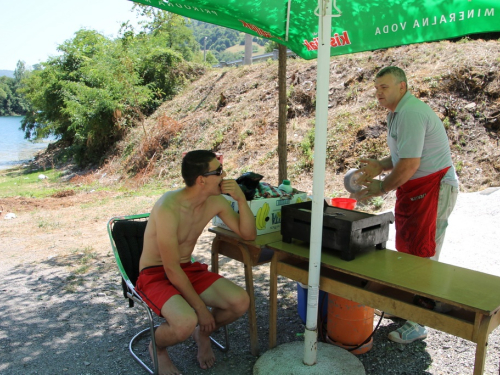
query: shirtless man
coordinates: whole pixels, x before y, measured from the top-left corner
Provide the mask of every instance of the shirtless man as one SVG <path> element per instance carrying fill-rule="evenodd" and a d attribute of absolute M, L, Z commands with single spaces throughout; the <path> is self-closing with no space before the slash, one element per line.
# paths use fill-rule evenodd
<path fill-rule="evenodd" d="M 160 374 L 167 375 L 181 374 L 168 355 L 166 347 L 182 342 L 192 335 L 198 346 L 198 360 L 201 368 L 206 369 L 214 365 L 215 357 L 210 344 L 210 334 L 218 328 L 234 321 L 245 313 L 249 306 L 249 297 L 245 290 L 216 274 L 207 271 L 208 266 L 199 262 L 191 263 L 191 256 L 198 239 L 208 222 L 217 214 L 235 233 L 245 240 L 253 240 L 256 236 L 255 218 L 248 205 L 242 191 L 235 180 L 224 180 L 226 174 L 213 152 L 201 150 L 186 153 L 182 163 L 182 174 L 186 187 L 165 193 L 156 203 L 151 212 L 145 232 L 143 252 L 140 261 L 140 273 L 137 283 L 137 290 L 149 306 L 159 315 L 167 320 L 156 329 L 155 335 Z M 221 193 L 228 194 L 238 202 L 239 214 L 234 211 Z M 152 357 L 153 348 L 150 342 L 149 350 Z"/>

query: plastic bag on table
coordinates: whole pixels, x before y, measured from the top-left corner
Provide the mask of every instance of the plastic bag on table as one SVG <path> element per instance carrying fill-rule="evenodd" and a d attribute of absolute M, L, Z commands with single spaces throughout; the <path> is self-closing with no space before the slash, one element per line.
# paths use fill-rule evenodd
<path fill-rule="evenodd" d="M 258 186 L 260 181 L 263 177 L 262 175 L 252 172 L 247 172 L 242 175 L 236 179 L 236 181 L 242 190 L 245 196 L 247 201 L 253 200 Z"/>

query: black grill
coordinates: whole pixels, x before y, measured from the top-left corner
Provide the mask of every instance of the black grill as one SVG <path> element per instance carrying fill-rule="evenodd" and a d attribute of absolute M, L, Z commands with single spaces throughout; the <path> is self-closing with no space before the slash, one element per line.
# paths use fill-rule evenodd
<path fill-rule="evenodd" d="M 357 251 L 370 248 L 385 249 L 389 234 L 389 224 L 394 222 L 394 216 L 392 212 L 388 212 L 376 215 L 329 206 L 325 203 L 323 210 L 323 220 L 322 243 L 323 248 L 330 249 L 341 252 L 340 256 L 344 260 L 353 260 Z M 312 201 L 282 206 L 282 215 L 281 232 L 283 241 L 290 243 L 294 239 L 309 242 L 311 230 L 311 215 Z"/>

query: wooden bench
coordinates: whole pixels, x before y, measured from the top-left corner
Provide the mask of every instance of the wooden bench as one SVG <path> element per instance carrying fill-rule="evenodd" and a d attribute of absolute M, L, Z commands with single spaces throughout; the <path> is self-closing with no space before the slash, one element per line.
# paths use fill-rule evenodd
<path fill-rule="evenodd" d="M 323 250 L 320 279 L 320 289 L 336 295 L 380 310 L 465 339 L 477 343 L 474 370 L 475 375 L 483 374 L 484 368 L 488 336 L 500 323 L 500 277 L 495 276 L 390 250 L 378 250 L 372 249 L 358 254 L 354 260 L 348 261 L 341 260 L 339 254 L 329 250 Z M 276 346 L 277 292 L 277 276 L 281 275 L 304 284 L 308 284 L 309 246 L 305 243 L 295 240 L 291 243 L 277 242 L 266 245 L 275 251 L 271 265 L 270 326 L 269 344 L 271 348 Z M 440 313 L 414 305 L 412 301 L 415 294 L 423 296 L 452 305 L 457 308 L 447 314 Z M 373 292 L 364 288 L 367 280 L 381 290 Z"/>

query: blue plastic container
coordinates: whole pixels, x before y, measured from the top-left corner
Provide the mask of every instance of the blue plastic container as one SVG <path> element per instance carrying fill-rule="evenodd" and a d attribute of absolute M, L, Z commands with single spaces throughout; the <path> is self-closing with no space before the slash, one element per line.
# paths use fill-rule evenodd
<path fill-rule="evenodd" d="M 308 293 L 308 289 L 307 285 L 304 285 L 298 282 L 297 283 L 297 290 L 298 308 L 298 312 L 301 319 L 304 324 L 306 323 L 307 299 Z M 321 311 L 321 319 L 324 323 L 327 321 L 328 309 L 328 293 L 320 290 L 319 292 L 318 311 L 318 315 Z"/>

